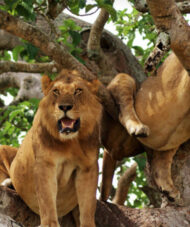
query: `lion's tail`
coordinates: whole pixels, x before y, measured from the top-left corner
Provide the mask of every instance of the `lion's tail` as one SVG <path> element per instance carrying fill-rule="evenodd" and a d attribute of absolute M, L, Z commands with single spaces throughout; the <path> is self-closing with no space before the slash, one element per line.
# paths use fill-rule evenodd
<path fill-rule="evenodd" d="M 5 145 L 1 145 L 0 148 L 0 185 L 5 179 L 10 178 L 10 167 L 13 160 L 16 155 L 17 151 L 17 148 L 16 148 L 9 146 Z"/>

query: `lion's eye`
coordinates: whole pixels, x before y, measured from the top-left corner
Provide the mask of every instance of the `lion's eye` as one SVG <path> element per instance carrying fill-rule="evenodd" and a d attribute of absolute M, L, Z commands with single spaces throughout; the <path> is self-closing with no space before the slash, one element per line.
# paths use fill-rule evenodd
<path fill-rule="evenodd" d="M 54 89 L 53 92 L 54 95 L 58 96 L 60 94 L 58 89 Z"/>
<path fill-rule="evenodd" d="M 83 90 L 81 88 L 77 88 L 74 93 L 74 95 L 78 95 L 82 93 Z"/>

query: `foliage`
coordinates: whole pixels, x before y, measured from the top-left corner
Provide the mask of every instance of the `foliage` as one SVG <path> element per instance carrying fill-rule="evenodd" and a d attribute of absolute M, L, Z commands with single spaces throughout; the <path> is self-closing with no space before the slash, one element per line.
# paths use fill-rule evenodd
<path fill-rule="evenodd" d="M 78 47 L 79 44 L 81 40 L 81 37 L 80 32 L 82 29 L 80 26 L 76 25 L 76 23 L 71 19 L 67 19 L 63 21 L 63 25 L 59 27 L 59 28 L 61 32 L 61 37 L 56 41 L 61 42 L 66 46 L 67 46 L 71 54 L 77 58 L 80 62 L 84 63 L 84 62 L 79 56 L 82 51 L 82 49 Z"/>
<path fill-rule="evenodd" d="M 115 26 L 119 37 L 134 51 L 135 55 L 139 58 L 141 63 L 143 65 L 148 56 L 153 49 L 156 39 L 156 35 L 155 28 L 151 15 L 148 13 L 142 15 L 142 14 L 138 12 L 134 7 L 130 13 L 127 12 L 130 10 L 126 9 L 117 12 L 117 19 L 114 23 Z M 145 41 L 146 41 L 147 45 L 143 47 L 141 44 L 143 42 L 138 42 L 138 44 L 134 44 L 137 36 L 139 37 L 139 33 L 141 38 Z"/>
<path fill-rule="evenodd" d="M 0 126 L 1 124 L 0 131 L 0 144 L 12 145 L 13 146 L 18 147 L 22 139 L 25 134 L 30 128 L 32 124 L 34 114 L 36 112 L 39 100 L 35 99 L 33 99 L 26 101 L 22 102 L 17 105 L 11 105 L 6 109 L 0 109 Z M 14 88 L 12 92 L 9 89 L 9 93 L 14 93 Z"/>

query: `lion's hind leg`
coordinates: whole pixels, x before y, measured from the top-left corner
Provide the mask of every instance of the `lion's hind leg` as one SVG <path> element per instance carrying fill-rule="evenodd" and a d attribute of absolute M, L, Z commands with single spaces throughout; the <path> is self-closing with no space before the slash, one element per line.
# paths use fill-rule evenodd
<path fill-rule="evenodd" d="M 2 145 L 0 147 L 0 184 L 4 186 L 10 186 L 11 184 L 10 176 L 9 172 L 10 170 L 10 166 L 13 160 L 16 155 L 18 149 L 10 146 Z"/>
<path fill-rule="evenodd" d="M 153 151 L 153 155 L 151 163 L 151 172 L 153 176 L 153 178 L 160 191 L 165 195 L 166 195 L 168 199 L 170 202 L 174 202 L 180 205 L 180 193 L 174 185 L 171 174 L 171 169 L 173 158 L 177 150 L 178 149 L 170 149 L 172 150 L 164 151 Z"/>
<path fill-rule="evenodd" d="M 114 78 L 108 86 L 108 90 L 109 90 L 114 98 L 120 109 L 119 119 L 121 123 L 127 130 L 130 135 L 145 137 L 149 135 L 149 130 L 148 126 L 144 125 L 140 120 L 138 117 L 134 108 L 134 97 L 136 90 L 136 84 L 134 79 L 130 76 L 128 74 L 120 73 Z"/>

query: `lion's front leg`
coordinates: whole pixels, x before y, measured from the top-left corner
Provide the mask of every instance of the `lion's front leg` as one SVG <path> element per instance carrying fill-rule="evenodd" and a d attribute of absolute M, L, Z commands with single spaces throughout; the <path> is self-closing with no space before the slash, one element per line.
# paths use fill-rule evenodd
<path fill-rule="evenodd" d="M 96 200 L 96 193 L 98 178 L 98 165 L 96 161 L 93 166 L 86 168 L 77 170 L 76 181 L 76 187 L 80 216 L 80 227 L 95 227 L 95 220 Z"/>
<path fill-rule="evenodd" d="M 136 113 L 134 106 L 134 98 L 136 90 L 136 84 L 134 79 L 130 76 L 128 74 L 120 73 L 114 78 L 108 86 L 108 90 L 110 91 L 114 98 L 120 109 L 119 119 L 121 123 L 127 130 L 130 135 L 140 136 L 144 137 L 149 135 L 149 128 L 141 122 Z"/>
<path fill-rule="evenodd" d="M 35 163 L 34 172 L 36 191 L 36 193 L 38 201 L 40 216 L 41 223 L 40 227 L 60 227 L 58 220 L 57 213 L 56 204 L 57 188 L 56 167 L 53 163 L 48 161 L 37 159 Z"/>

